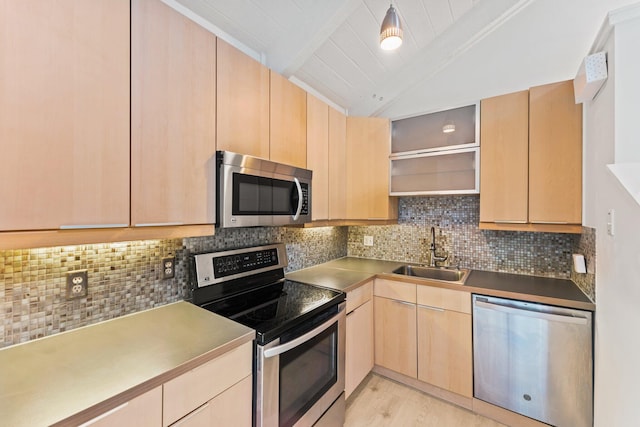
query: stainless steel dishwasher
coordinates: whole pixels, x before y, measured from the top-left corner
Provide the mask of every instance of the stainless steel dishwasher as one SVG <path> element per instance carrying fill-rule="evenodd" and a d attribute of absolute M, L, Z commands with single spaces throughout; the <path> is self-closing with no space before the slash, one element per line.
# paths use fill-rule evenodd
<path fill-rule="evenodd" d="M 474 397 L 554 426 L 592 427 L 593 412 L 592 312 L 479 295 L 473 295 Z"/>

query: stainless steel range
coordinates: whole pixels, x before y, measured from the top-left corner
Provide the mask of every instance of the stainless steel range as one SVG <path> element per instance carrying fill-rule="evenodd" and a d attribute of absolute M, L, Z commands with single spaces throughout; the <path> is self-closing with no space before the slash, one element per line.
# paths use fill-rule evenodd
<path fill-rule="evenodd" d="M 195 255 L 191 258 L 193 275 L 192 286 L 194 303 L 208 310 L 236 321 L 256 330 L 254 369 L 254 425 L 258 427 L 283 426 L 342 425 L 344 418 L 344 397 L 345 295 L 338 291 L 284 279 L 284 268 L 288 263 L 284 244 L 273 244 L 264 246 Z"/>

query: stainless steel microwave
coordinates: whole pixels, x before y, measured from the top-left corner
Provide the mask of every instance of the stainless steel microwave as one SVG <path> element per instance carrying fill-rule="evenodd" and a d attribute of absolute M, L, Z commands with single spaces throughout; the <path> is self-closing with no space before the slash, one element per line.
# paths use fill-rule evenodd
<path fill-rule="evenodd" d="M 224 227 L 279 226 L 291 224 L 301 224 L 311 221 L 312 171 L 259 158 L 226 151 L 218 151 L 216 155 L 217 179 L 218 186 L 217 195 L 217 227 Z"/>

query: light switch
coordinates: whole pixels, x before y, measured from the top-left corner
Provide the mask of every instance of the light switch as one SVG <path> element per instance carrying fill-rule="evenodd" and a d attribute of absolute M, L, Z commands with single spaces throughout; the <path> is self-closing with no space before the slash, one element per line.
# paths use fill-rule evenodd
<path fill-rule="evenodd" d="M 615 214 L 614 209 L 610 209 L 608 212 L 607 217 L 607 234 L 611 236 L 614 236 L 615 232 Z"/>

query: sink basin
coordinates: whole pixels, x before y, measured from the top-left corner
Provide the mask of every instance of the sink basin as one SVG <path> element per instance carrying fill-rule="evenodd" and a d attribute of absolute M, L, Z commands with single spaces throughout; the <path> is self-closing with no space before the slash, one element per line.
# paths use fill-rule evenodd
<path fill-rule="evenodd" d="M 451 269 L 434 267 L 430 267 L 414 265 L 404 265 L 392 271 L 391 273 L 428 279 L 460 284 L 464 284 L 469 273 L 469 270 L 465 269 Z"/>

